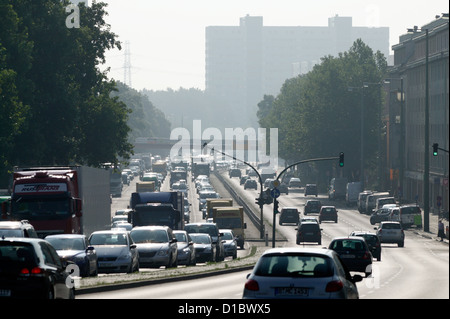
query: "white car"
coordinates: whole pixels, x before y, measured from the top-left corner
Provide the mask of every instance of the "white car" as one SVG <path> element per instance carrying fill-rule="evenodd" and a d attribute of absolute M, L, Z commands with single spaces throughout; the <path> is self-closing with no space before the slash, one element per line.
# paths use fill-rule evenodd
<path fill-rule="evenodd" d="M 275 298 L 280 299 L 287 298 L 310 299 L 357 299 L 359 296 L 355 283 L 361 281 L 362 277 L 358 275 L 351 276 L 348 270 L 340 261 L 336 252 L 328 249 L 316 248 L 276 248 L 267 251 L 262 255 L 253 269 L 252 273 L 248 275 L 243 294 L 243 299 L 258 299 Z"/>
<path fill-rule="evenodd" d="M 404 243 L 405 235 L 402 226 L 400 222 L 392 221 L 383 221 L 378 228 L 374 228 L 379 238 L 381 243 L 397 243 L 398 247 L 404 247 Z"/>

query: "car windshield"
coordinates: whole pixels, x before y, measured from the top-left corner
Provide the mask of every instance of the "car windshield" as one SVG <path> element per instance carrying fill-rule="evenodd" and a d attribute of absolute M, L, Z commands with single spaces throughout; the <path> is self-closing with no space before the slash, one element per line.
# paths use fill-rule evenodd
<path fill-rule="evenodd" d="M 90 244 L 93 245 L 127 245 L 126 234 L 118 233 L 96 233 L 98 234 L 93 233 L 90 239 Z"/>
<path fill-rule="evenodd" d="M 211 236 L 218 236 L 217 229 L 215 226 L 216 225 L 209 225 L 205 224 L 203 225 L 187 225 L 185 226 L 185 230 L 189 233 L 205 233 L 210 235 Z"/>
<path fill-rule="evenodd" d="M 174 235 L 177 240 L 177 242 L 188 242 L 187 237 L 185 233 L 174 233 Z"/>
<path fill-rule="evenodd" d="M 152 230 L 140 229 L 136 229 L 131 231 L 130 235 L 134 242 L 137 243 L 167 243 L 169 240 L 167 232 L 164 230 Z"/>
<path fill-rule="evenodd" d="M 291 254 L 270 254 L 262 256 L 255 267 L 255 275 L 259 276 L 288 277 L 329 277 L 333 275 L 332 262 L 329 257 L 318 255 L 299 253 L 293 253 Z"/>
<path fill-rule="evenodd" d="M 83 238 L 67 238 L 49 237 L 45 239 L 57 250 L 84 250 L 85 248 L 84 242 Z"/>
<path fill-rule="evenodd" d="M 211 242 L 211 238 L 208 236 L 192 236 L 192 239 L 194 243 L 199 244 L 210 244 Z"/>
<path fill-rule="evenodd" d="M 224 232 L 222 238 L 224 240 L 232 240 L 233 238 L 232 234 L 230 233 L 232 232 Z"/>

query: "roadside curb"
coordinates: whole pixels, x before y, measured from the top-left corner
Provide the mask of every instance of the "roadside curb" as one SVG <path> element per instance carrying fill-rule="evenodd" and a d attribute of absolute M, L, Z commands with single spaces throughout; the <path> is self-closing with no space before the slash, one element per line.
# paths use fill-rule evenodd
<path fill-rule="evenodd" d="M 157 278 L 151 278 L 139 280 L 139 279 L 134 280 L 130 279 L 128 282 L 124 282 L 124 277 L 120 282 L 104 284 L 101 284 L 89 287 L 76 288 L 76 295 L 80 295 L 125 289 L 136 288 L 153 285 L 174 282 L 184 280 L 188 280 L 208 277 L 231 273 L 248 270 L 252 270 L 260 254 L 262 247 L 252 245 L 249 248 L 250 253 L 246 256 L 241 258 L 240 261 L 243 261 L 245 264 L 241 266 L 229 266 L 225 265 L 226 268 L 205 270 L 204 272 L 198 272 L 190 274 L 182 274 L 176 275 L 170 273 L 162 274 L 163 277 Z M 220 266 L 219 265 L 211 265 L 213 266 Z"/>

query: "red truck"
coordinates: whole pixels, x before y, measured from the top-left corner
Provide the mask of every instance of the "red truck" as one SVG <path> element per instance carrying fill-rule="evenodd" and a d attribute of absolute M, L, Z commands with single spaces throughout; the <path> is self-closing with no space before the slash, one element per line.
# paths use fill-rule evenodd
<path fill-rule="evenodd" d="M 106 229 L 110 225 L 111 219 L 110 177 L 108 170 L 82 166 L 72 166 L 68 167 L 59 167 L 15 168 L 13 176 L 13 185 L 9 210 L 9 220 L 28 220 L 35 228 L 39 236 L 43 238 L 47 235 L 54 234 L 89 234 L 96 230 Z"/>

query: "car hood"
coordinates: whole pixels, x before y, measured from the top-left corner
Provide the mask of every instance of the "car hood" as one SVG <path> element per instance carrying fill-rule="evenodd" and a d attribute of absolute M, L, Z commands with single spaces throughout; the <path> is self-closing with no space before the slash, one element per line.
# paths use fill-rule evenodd
<path fill-rule="evenodd" d="M 128 253 L 129 249 L 128 246 L 122 246 L 124 245 L 117 246 L 101 245 L 99 246 L 94 246 L 98 256 L 117 256 L 122 255 Z"/>
<path fill-rule="evenodd" d="M 156 251 L 162 249 L 166 249 L 169 247 L 168 243 L 139 243 L 135 245 L 138 247 L 136 248 L 140 251 L 142 250 L 149 251 Z"/>
<path fill-rule="evenodd" d="M 67 258 L 80 257 L 84 255 L 85 253 L 85 251 L 81 250 L 57 250 L 57 254 L 62 258 Z"/>

